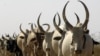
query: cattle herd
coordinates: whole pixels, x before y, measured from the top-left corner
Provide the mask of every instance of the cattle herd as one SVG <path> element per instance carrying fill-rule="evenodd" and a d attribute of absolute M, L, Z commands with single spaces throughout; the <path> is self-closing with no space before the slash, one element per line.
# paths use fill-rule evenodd
<path fill-rule="evenodd" d="M 77 20 L 77 22 L 75 26 L 72 26 L 69 21 L 68 22 L 66 15 L 68 14 L 66 13 L 65 13 L 67 9 L 66 9 L 69 2 L 70 4 L 70 1 L 67 1 L 67 2 L 64 7 L 62 13 L 62 17 L 65 24 L 61 25 L 61 19 L 59 13 L 56 13 L 54 16 L 53 20 L 53 24 L 55 28 L 53 31 L 49 32 L 50 26 L 48 23 L 44 23 L 43 25 L 40 25 L 41 12 L 39 16 L 38 15 L 37 25 L 33 24 L 34 23 L 29 23 L 30 27 L 31 30 L 28 29 L 24 30 L 22 28 L 22 24 L 20 24 L 19 29 L 20 29 L 20 33 L 18 35 L 14 33 L 13 36 L 8 35 L 10 34 L 2 35 L 2 37 L 0 39 L 0 56 L 94 56 L 94 46 L 95 44 L 99 44 L 99 43 L 93 40 L 89 34 L 89 29 L 87 29 L 89 20 L 89 12 L 87 6 L 83 3 L 85 2 L 79 1 L 78 2 L 82 4 L 86 13 L 86 15 L 84 23 L 81 23 L 79 18 L 77 14 L 78 13 L 75 13 Z M 59 20 L 58 22 L 59 22 L 57 25 L 56 20 L 55 22 L 57 15 Z M 45 25 L 49 28 L 45 29 L 47 30 L 43 29 L 43 26 L 45 26 Z"/>

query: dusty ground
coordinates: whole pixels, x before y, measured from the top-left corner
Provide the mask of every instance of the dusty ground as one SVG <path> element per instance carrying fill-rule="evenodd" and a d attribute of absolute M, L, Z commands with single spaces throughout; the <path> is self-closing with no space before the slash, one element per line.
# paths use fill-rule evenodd
<path fill-rule="evenodd" d="M 94 48 L 94 56 L 100 56 L 100 45 L 95 45 Z"/>

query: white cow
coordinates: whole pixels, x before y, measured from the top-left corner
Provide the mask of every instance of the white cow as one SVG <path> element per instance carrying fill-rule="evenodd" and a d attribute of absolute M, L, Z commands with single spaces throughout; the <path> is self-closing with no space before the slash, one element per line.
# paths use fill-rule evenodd
<path fill-rule="evenodd" d="M 89 34 L 85 34 L 84 32 L 84 28 L 88 26 L 87 25 L 89 20 L 89 14 L 88 9 L 85 4 L 81 1 L 78 1 L 84 6 L 86 13 L 86 19 L 84 23 L 80 26 L 72 26 L 68 21 L 65 15 L 65 9 L 67 5 L 69 2 L 69 0 L 64 7 L 63 12 L 63 19 L 67 27 L 65 28 L 69 30 L 67 31 L 66 32 L 66 33 L 62 43 L 62 48 L 61 46 L 62 51 L 62 55 L 65 56 L 74 56 L 72 55 L 79 56 L 92 56 L 93 44 L 93 42 Z"/>
<path fill-rule="evenodd" d="M 63 39 L 61 34 L 59 33 L 65 33 L 62 31 L 66 31 L 65 27 L 66 26 L 62 25 L 59 24 L 58 26 L 60 27 L 59 32 L 57 27 L 56 27 L 57 25 L 56 26 L 55 25 L 55 19 L 56 15 L 55 14 L 53 22 L 55 27 L 55 28 L 57 29 L 55 29 L 52 37 L 52 47 L 57 56 L 58 56 L 59 53 L 59 56 L 61 52 L 60 51 L 60 43 L 62 40 L 60 39 Z M 60 15 L 57 13 L 59 19 L 60 19 Z M 58 40 L 59 40 L 59 41 L 58 42 Z"/>
<path fill-rule="evenodd" d="M 20 31 L 22 31 L 18 34 L 17 39 L 17 43 L 18 47 L 22 50 L 23 56 L 27 56 L 28 55 L 28 51 L 27 53 L 28 48 L 26 46 L 26 41 L 28 36 L 29 30 L 26 30 L 26 32 L 23 31 L 21 27 L 21 23 L 20 26 Z"/>
<path fill-rule="evenodd" d="M 31 30 L 26 30 L 26 32 L 25 32 L 21 29 L 21 25 L 20 24 L 20 29 L 21 33 L 18 35 L 17 39 L 17 43 L 20 49 L 22 50 L 23 56 L 37 56 L 41 55 L 40 52 L 44 53 L 41 51 L 42 45 L 42 41 L 40 36 L 43 35 L 39 32 L 35 32 L 38 30 L 32 28 L 33 26 L 32 24 L 31 26 Z M 34 30 L 35 30 L 35 31 L 34 32 Z M 39 52 L 39 53 L 38 54 L 38 52 Z M 43 56 L 43 55 L 42 54 L 42 56 Z"/>
<path fill-rule="evenodd" d="M 60 56 L 62 56 L 61 51 L 61 46 L 63 39 L 63 38 L 65 34 L 64 30 L 65 31 L 67 31 L 65 25 L 61 25 L 58 27 L 55 22 L 55 18 L 56 16 L 55 14 L 53 22 L 56 29 L 55 28 L 54 33 L 52 37 L 52 47 L 56 54 Z M 76 13 L 75 14 L 77 18 L 77 24 L 76 24 L 77 26 L 80 22 L 79 18 Z M 60 17 L 58 13 L 57 13 L 59 20 L 60 18 Z M 60 28 L 59 29 L 59 27 L 60 27 Z M 63 35 L 63 36 L 62 37 L 62 35 Z"/>
<path fill-rule="evenodd" d="M 27 47 L 29 47 L 30 50 L 28 51 L 32 51 L 29 53 L 34 56 L 44 56 L 45 55 L 42 48 L 42 44 L 43 40 L 42 38 L 43 32 L 42 34 L 39 30 L 39 28 L 34 28 L 33 30 L 33 24 L 31 24 L 31 30 L 28 35 L 26 43 Z"/>

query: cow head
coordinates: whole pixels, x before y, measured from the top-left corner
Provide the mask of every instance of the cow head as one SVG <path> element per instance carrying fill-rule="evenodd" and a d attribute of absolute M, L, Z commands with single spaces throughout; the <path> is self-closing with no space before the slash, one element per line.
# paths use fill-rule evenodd
<path fill-rule="evenodd" d="M 32 43 L 33 41 L 33 46 L 34 44 L 36 48 L 41 49 L 42 48 L 42 44 L 44 37 L 43 36 L 45 31 L 43 29 L 40 25 L 39 21 L 41 14 L 41 12 L 38 18 L 38 22 L 37 20 L 38 28 L 35 24 L 35 28 L 33 28 L 33 24 L 31 22 L 31 31 L 28 35 L 27 44 L 28 47 L 29 43 Z M 48 26 L 47 32 L 49 29 L 49 25 L 45 24 L 43 24 Z"/>
<path fill-rule="evenodd" d="M 84 6 L 86 13 L 86 18 L 84 23 L 82 25 L 79 20 L 78 20 L 78 24 L 77 22 L 76 26 L 72 26 L 68 21 L 66 17 L 66 12 L 65 14 L 66 10 L 66 6 L 68 5 L 69 1 L 65 4 L 62 14 L 63 18 L 65 25 L 65 26 L 68 31 L 66 31 L 65 38 L 70 38 L 71 40 L 70 44 L 74 49 L 76 52 L 77 53 L 81 53 L 82 48 L 83 49 L 85 41 L 85 39 L 84 34 L 86 33 L 84 33 L 87 27 L 89 19 L 89 12 L 87 7 L 82 1 L 78 1 Z M 55 28 L 59 30 L 58 31 L 62 34 L 60 35 L 63 35 L 63 31 L 54 23 Z M 79 18 L 76 13 L 75 14 L 77 18 L 78 19 L 79 19 Z M 55 21 L 55 20 L 54 19 L 54 21 Z M 86 32 L 87 32 L 87 31 L 86 30 Z"/>
<path fill-rule="evenodd" d="M 59 25 L 56 24 L 55 19 L 57 14 L 59 19 L 60 19 L 60 16 L 59 13 L 55 14 L 54 18 L 53 18 L 53 23 L 55 28 L 56 28 L 55 33 L 53 37 L 54 37 L 54 40 L 61 40 L 61 37 L 64 37 L 64 36 L 66 32 L 65 31 L 67 31 L 68 29 L 65 30 L 66 25 L 63 25 L 63 27 L 61 25 L 59 29 Z M 77 17 L 77 23 L 76 26 L 78 26 L 81 25 L 80 20 L 77 14 L 75 13 L 76 17 Z M 59 32 L 58 34 L 57 32 Z M 60 34 L 62 34 L 60 35 Z M 56 31 L 57 30 L 57 31 Z M 58 36 L 59 35 L 59 36 Z M 62 36 L 61 36 L 62 35 Z"/>
<path fill-rule="evenodd" d="M 52 36 L 54 32 L 55 31 L 49 32 L 48 32 L 50 28 L 50 25 L 46 23 L 44 24 L 43 25 L 43 26 L 46 25 L 48 26 L 48 29 L 46 30 L 44 30 L 42 26 L 41 27 L 39 20 L 40 22 L 40 18 L 39 17 L 37 22 L 40 32 L 44 34 L 42 37 L 43 37 L 42 47 L 43 47 L 44 52 L 49 51 L 50 51 L 51 47 L 51 44 Z M 59 26 L 60 24 L 60 19 L 58 24 Z"/>
<path fill-rule="evenodd" d="M 18 34 L 17 38 L 20 38 L 25 46 L 26 46 L 28 35 L 30 31 L 27 29 L 26 28 L 26 32 L 23 31 L 21 27 L 23 25 L 21 24 L 20 23 L 20 27 L 19 27 L 21 32 Z"/>
<path fill-rule="evenodd" d="M 34 32 L 38 29 L 37 28 L 33 29 L 33 24 L 31 22 L 31 30 L 28 35 L 27 38 L 27 44 L 26 42 L 27 48 L 30 44 L 31 46 L 35 44 L 36 44 L 37 40 L 36 32 Z"/>
<path fill-rule="evenodd" d="M 86 12 L 86 19 L 85 19 L 85 22 L 82 25 L 79 25 L 79 26 L 72 26 L 68 21 L 67 19 L 66 16 L 65 16 L 66 14 L 65 14 L 66 7 L 69 2 L 66 3 L 63 10 L 63 13 L 62 12 L 63 19 L 67 27 L 65 28 L 69 30 L 67 33 L 67 35 L 65 35 L 65 37 L 69 37 L 69 38 L 72 38 L 72 41 L 71 41 L 71 46 L 73 46 L 74 47 L 74 49 L 76 51 L 76 53 L 81 53 L 82 50 L 83 49 L 84 43 L 85 42 L 85 37 L 84 37 L 84 28 L 87 27 L 87 25 L 89 20 L 89 12 L 87 6 L 82 1 L 79 1 L 84 7 Z M 70 34 L 70 37 L 69 37 Z M 68 36 L 67 36 L 68 35 Z"/>

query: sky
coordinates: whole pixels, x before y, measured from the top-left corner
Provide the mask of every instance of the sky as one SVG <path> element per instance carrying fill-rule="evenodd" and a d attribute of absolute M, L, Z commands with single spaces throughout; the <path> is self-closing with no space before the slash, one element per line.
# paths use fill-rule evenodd
<path fill-rule="evenodd" d="M 4 0 L 0 0 L 0 37 L 3 34 L 10 34 L 12 35 L 15 31 L 15 33 L 19 33 L 20 32 L 19 27 L 20 24 L 22 24 L 22 26 L 23 30 L 28 29 L 30 29 L 30 25 L 27 24 L 30 23 L 35 23 L 35 24 L 37 23 L 37 19 L 40 13 L 42 13 L 40 20 L 41 25 L 45 23 L 46 23 L 50 24 L 51 28 L 49 29 L 53 30 L 54 28 L 53 23 L 53 19 L 54 15 L 58 12 L 60 14 L 61 18 L 61 24 L 64 25 L 64 21 L 62 19 L 62 11 L 64 6 L 68 0 Z M 90 15 L 89 20 L 90 20 L 88 26 L 89 31 L 90 29 L 90 33 L 95 33 L 100 32 L 100 0 L 80 0 L 82 1 L 86 4 L 89 10 Z M 83 21 L 84 23 L 85 17 L 85 11 L 81 3 L 78 2 L 78 0 L 69 0 L 70 1 L 68 5 L 66 14 L 67 14 L 68 21 L 73 25 L 77 24 L 76 23 L 76 17 L 74 13 L 77 13 L 82 23 Z M 45 26 L 44 28 L 46 28 Z"/>

